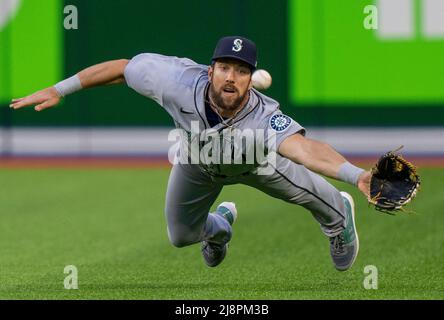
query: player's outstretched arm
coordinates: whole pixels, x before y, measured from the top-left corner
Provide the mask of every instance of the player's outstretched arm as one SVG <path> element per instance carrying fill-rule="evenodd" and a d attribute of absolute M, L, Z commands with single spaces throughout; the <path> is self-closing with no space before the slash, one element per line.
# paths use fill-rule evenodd
<path fill-rule="evenodd" d="M 306 138 L 300 134 L 295 134 L 284 140 L 280 145 L 278 150 L 281 155 L 295 162 L 303 165 L 310 170 L 328 177 L 347 182 L 357 187 L 368 199 L 369 195 L 369 186 L 371 173 L 355 166 L 350 163 L 340 154 L 329 145 L 329 144 Z"/>
<path fill-rule="evenodd" d="M 124 73 L 125 68 L 129 61 L 125 59 L 110 61 L 95 65 L 83 70 L 74 76 L 70 78 L 60 82 L 54 86 L 42 90 L 25 97 L 17 99 L 13 99 L 10 105 L 11 108 L 16 109 L 29 106 L 35 106 L 35 111 L 40 111 L 57 105 L 64 96 L 80 90 L 97 86 L 104 85 L 121 83 L 125 82 Z"/>

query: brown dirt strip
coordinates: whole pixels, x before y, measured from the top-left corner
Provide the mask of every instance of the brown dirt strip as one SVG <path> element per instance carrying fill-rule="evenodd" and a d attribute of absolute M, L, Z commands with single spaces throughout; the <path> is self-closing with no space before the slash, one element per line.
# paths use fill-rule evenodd
<path fill-rule="evenodd" d="M 125 157 L 121 158 L 115 157 L 110 158 L 68 157 L 53 158 L 33 157 L 12 157 L 8 158 L 0 158 L 0 168 L 15 169 L 30 169 L 34 168 L 49 169 L 53 168 L 76 169 L 80 169 L 84 168 L 91 169 L 111 169 L 142 168 L 167 168 L 171 166 L 167 159 L 159 158 L 135 158 Z"/>
<path fill-rule="evenodd" d="M 28 169 L 39 168 L 44 169 L 57 168 L 74 169 L 78 168 L 97 169 L 111 169 L 152 168 L 169 168 L 171 165 L 166 158 L 160 158 L 138 157 L 134 158 L 128 157 L 67 157 L 0 157 L 0 168 L 5 169 Z M 440 157 L 406 157 L 406 159 L 414 164 L 419 168 L 426 167 L 433 167 L 444 168 L 444 156 Z M 353 163 L 367 169 L 373 166 L 377 162 L 378 157 L 356 157 L 350 156 L 346 158 Z"/>

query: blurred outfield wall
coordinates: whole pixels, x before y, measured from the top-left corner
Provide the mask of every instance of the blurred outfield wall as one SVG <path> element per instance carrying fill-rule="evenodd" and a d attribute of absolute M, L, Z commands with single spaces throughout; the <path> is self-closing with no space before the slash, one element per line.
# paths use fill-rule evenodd
<path fill-rule="evenodd" d="M 11 96 L 21 96 L 49 85 L 90 65 L 111 59 L 130 58 L 141 52 L 156 52 L 169 55 L 186 56 L 200 63 L 208 63 L 217 39 L 223 35 L 240 34 L 252 38 L 259 46 L 259 66 L 270 71 L 273 76 L 273 86 L 267 93 L 281 103 L 283 110 L 306 126 L 366 126 L 383 125 L 416 126 L 442 126 L 444 119 L 444 65 L 441 60 L 444 55 L 444 0 L 294 0 L 273 2 L 262 0 L 229 0 L 222 3 L 202 0 L 184 1 L 106 0 L 42 0 L 0 0 L 3 9 L 16 2 L 17 8 L 11 19 L 0 26 L 0 100 L 1 104 L 0 125 L 8 126 L 171 126 L 172 122 L 161 108 L 123 86 L 100 88 L 79 93 L 70 97 L 58 108 L 46 111 L 44 115 L 27 110 L 12 113 L 6 107 Z M 79 19 L 79 30 L 64 30 L 63 25 L 63 7 L 69 4 L 78 7 Z M 363 27 L 364 7 L 373 4 L 379 8 L 379 30 L 367 30 Z"/>

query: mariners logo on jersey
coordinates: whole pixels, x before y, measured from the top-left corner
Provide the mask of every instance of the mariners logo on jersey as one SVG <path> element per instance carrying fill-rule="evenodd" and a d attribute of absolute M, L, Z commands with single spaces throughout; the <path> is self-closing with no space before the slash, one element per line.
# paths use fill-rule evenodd
<path fill-rule="evenodd" d="M 287 129 L 290 125 L 292 121 L 293 120 L 289 117 L 285 115 L 281 114 L 276 114 L 270 118 L 270 124 L 271 128 L 278 132 L 281 132 Z"/>
<path fill-rule="evenodd" d="M 243 46 L 242 43 L 244 42 L 240 39 L 236 39 L 235 41 L 234 39 L 232 50 L 236 52 L 238 52 L 242 50 Z"/>

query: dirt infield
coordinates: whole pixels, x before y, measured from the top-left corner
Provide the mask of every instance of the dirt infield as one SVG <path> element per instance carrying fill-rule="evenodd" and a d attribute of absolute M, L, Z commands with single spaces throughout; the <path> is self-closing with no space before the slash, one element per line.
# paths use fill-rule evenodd
<path fill-rule="evenodd" d="M 40 168 L 44 169 L 53 168 L 60 168 L 73 169 L 80 168 L 99 169 L 154 168 L 167 168 L 172 166 L 167 159 L 162 157 L 72 157 L 0 157 L 0 168 L 5 169 L 27 169 Z M 429 157 L 417 156 L 413 157 L 405 157 L 418 167 L 444 167 L 444 156 Z M 377 161 L 377 157 L 358 157 L 348 156 L 347 159 L 353 163 L 364 168 L 369 168 Z"/>

